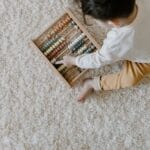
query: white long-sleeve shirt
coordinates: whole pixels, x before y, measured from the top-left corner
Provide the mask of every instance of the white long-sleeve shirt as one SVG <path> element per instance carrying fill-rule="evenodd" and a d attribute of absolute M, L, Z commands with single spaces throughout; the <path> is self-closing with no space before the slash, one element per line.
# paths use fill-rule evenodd
<path fill-rule="evenodd" d="M 132 24 L 123 27 L 117 28 L 113 28 L 109 31 L 105 40 L 104 40 L 102 48 L 93 53 L 89 54 L 84 54 L 77 57 L 76 58 L 76 65 L 81 68 L 98 68 L 105 65 L 114 63 L 115 62 L 121 60 L 128 60 L 133 62 L 146 63 L 150 63 L 150 13 L 149 0 L 142 0 L 142 2 L 138 2 L 138 13 L 136 18 Z"/>

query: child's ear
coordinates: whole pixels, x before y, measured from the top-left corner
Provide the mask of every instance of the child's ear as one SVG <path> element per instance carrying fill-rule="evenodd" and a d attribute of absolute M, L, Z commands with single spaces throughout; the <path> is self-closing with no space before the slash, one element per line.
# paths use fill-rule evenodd
<path fill-rule="evenodd" d="M 108 23 L 110 26 L 116 27 L 120 26 L 120 22 L 119 19 L 112 19 L 114 20 L 109 20 Z"/>

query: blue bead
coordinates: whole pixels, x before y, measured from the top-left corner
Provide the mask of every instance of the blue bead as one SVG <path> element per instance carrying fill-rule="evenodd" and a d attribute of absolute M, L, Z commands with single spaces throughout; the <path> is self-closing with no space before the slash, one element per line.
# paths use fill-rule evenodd
<path fill-rule="evenodd" d="M 92 46 L 90 47 L 86 50 L 83 51 L 83 53 L 89 53 L 94 52 L 92 51 L 96 48 Z"/>
<path fill-rule="evenodd" d="M 81 40 L 75 45 L 74 46 L 72 50 L 74 53 L 76 51 L 85 43 L 83 39 Z"/>

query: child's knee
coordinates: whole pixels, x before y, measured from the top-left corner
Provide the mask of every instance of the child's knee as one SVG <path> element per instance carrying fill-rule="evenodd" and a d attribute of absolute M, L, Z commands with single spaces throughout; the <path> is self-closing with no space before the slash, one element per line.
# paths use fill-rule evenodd
<path fill-rule="evenodd" d="M 136 76 L 138 77 L 134 76 L 129 76 L 129 75 L 125 77 L 122 79 L 122 84 L 123 88 L 136 86 L 142 78 L 143 77 Z"/>

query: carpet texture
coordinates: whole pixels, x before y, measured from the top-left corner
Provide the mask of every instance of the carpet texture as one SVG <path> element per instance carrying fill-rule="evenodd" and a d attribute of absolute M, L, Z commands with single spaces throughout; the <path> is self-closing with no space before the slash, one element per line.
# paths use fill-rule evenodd
<path fill-rule="evenodd" d="M 63 8 L 69 6 L 82 23 L 83 21 L 80 11 L 72 0 L 5 0 L 0 0 L 0 150 L 150 150 L 150 80 L 148 76 L 142 81 L 140 85 L 134 88 L 126 89 L 122 90 L 98 93 L 89 97 L 87 101 L 83 104 L 77 102 L 76 97 L 81 89 L 79 81 L 74 89 L 67 89 L 64 85 L 53 73 L 45 61 L 41 59 L 37 52 L 30 47 L 29 43 L 31 39 L 39 35 L 47 27 L 51 24 L 64 12 Z M 101 43 L 105 36 L 106 29 L 97 25 L 95 21 L 90 18 L 87 21 L 93 25 L 87 27 L 90 33 Z M 95 76 L 101 74 L 106 74 L 111 72 L 115 72 L 121 69 L 121 63 L 115 63 L 117 64 L 107 66 L 100 69 L 90 71 L 83 77 Z"/>

